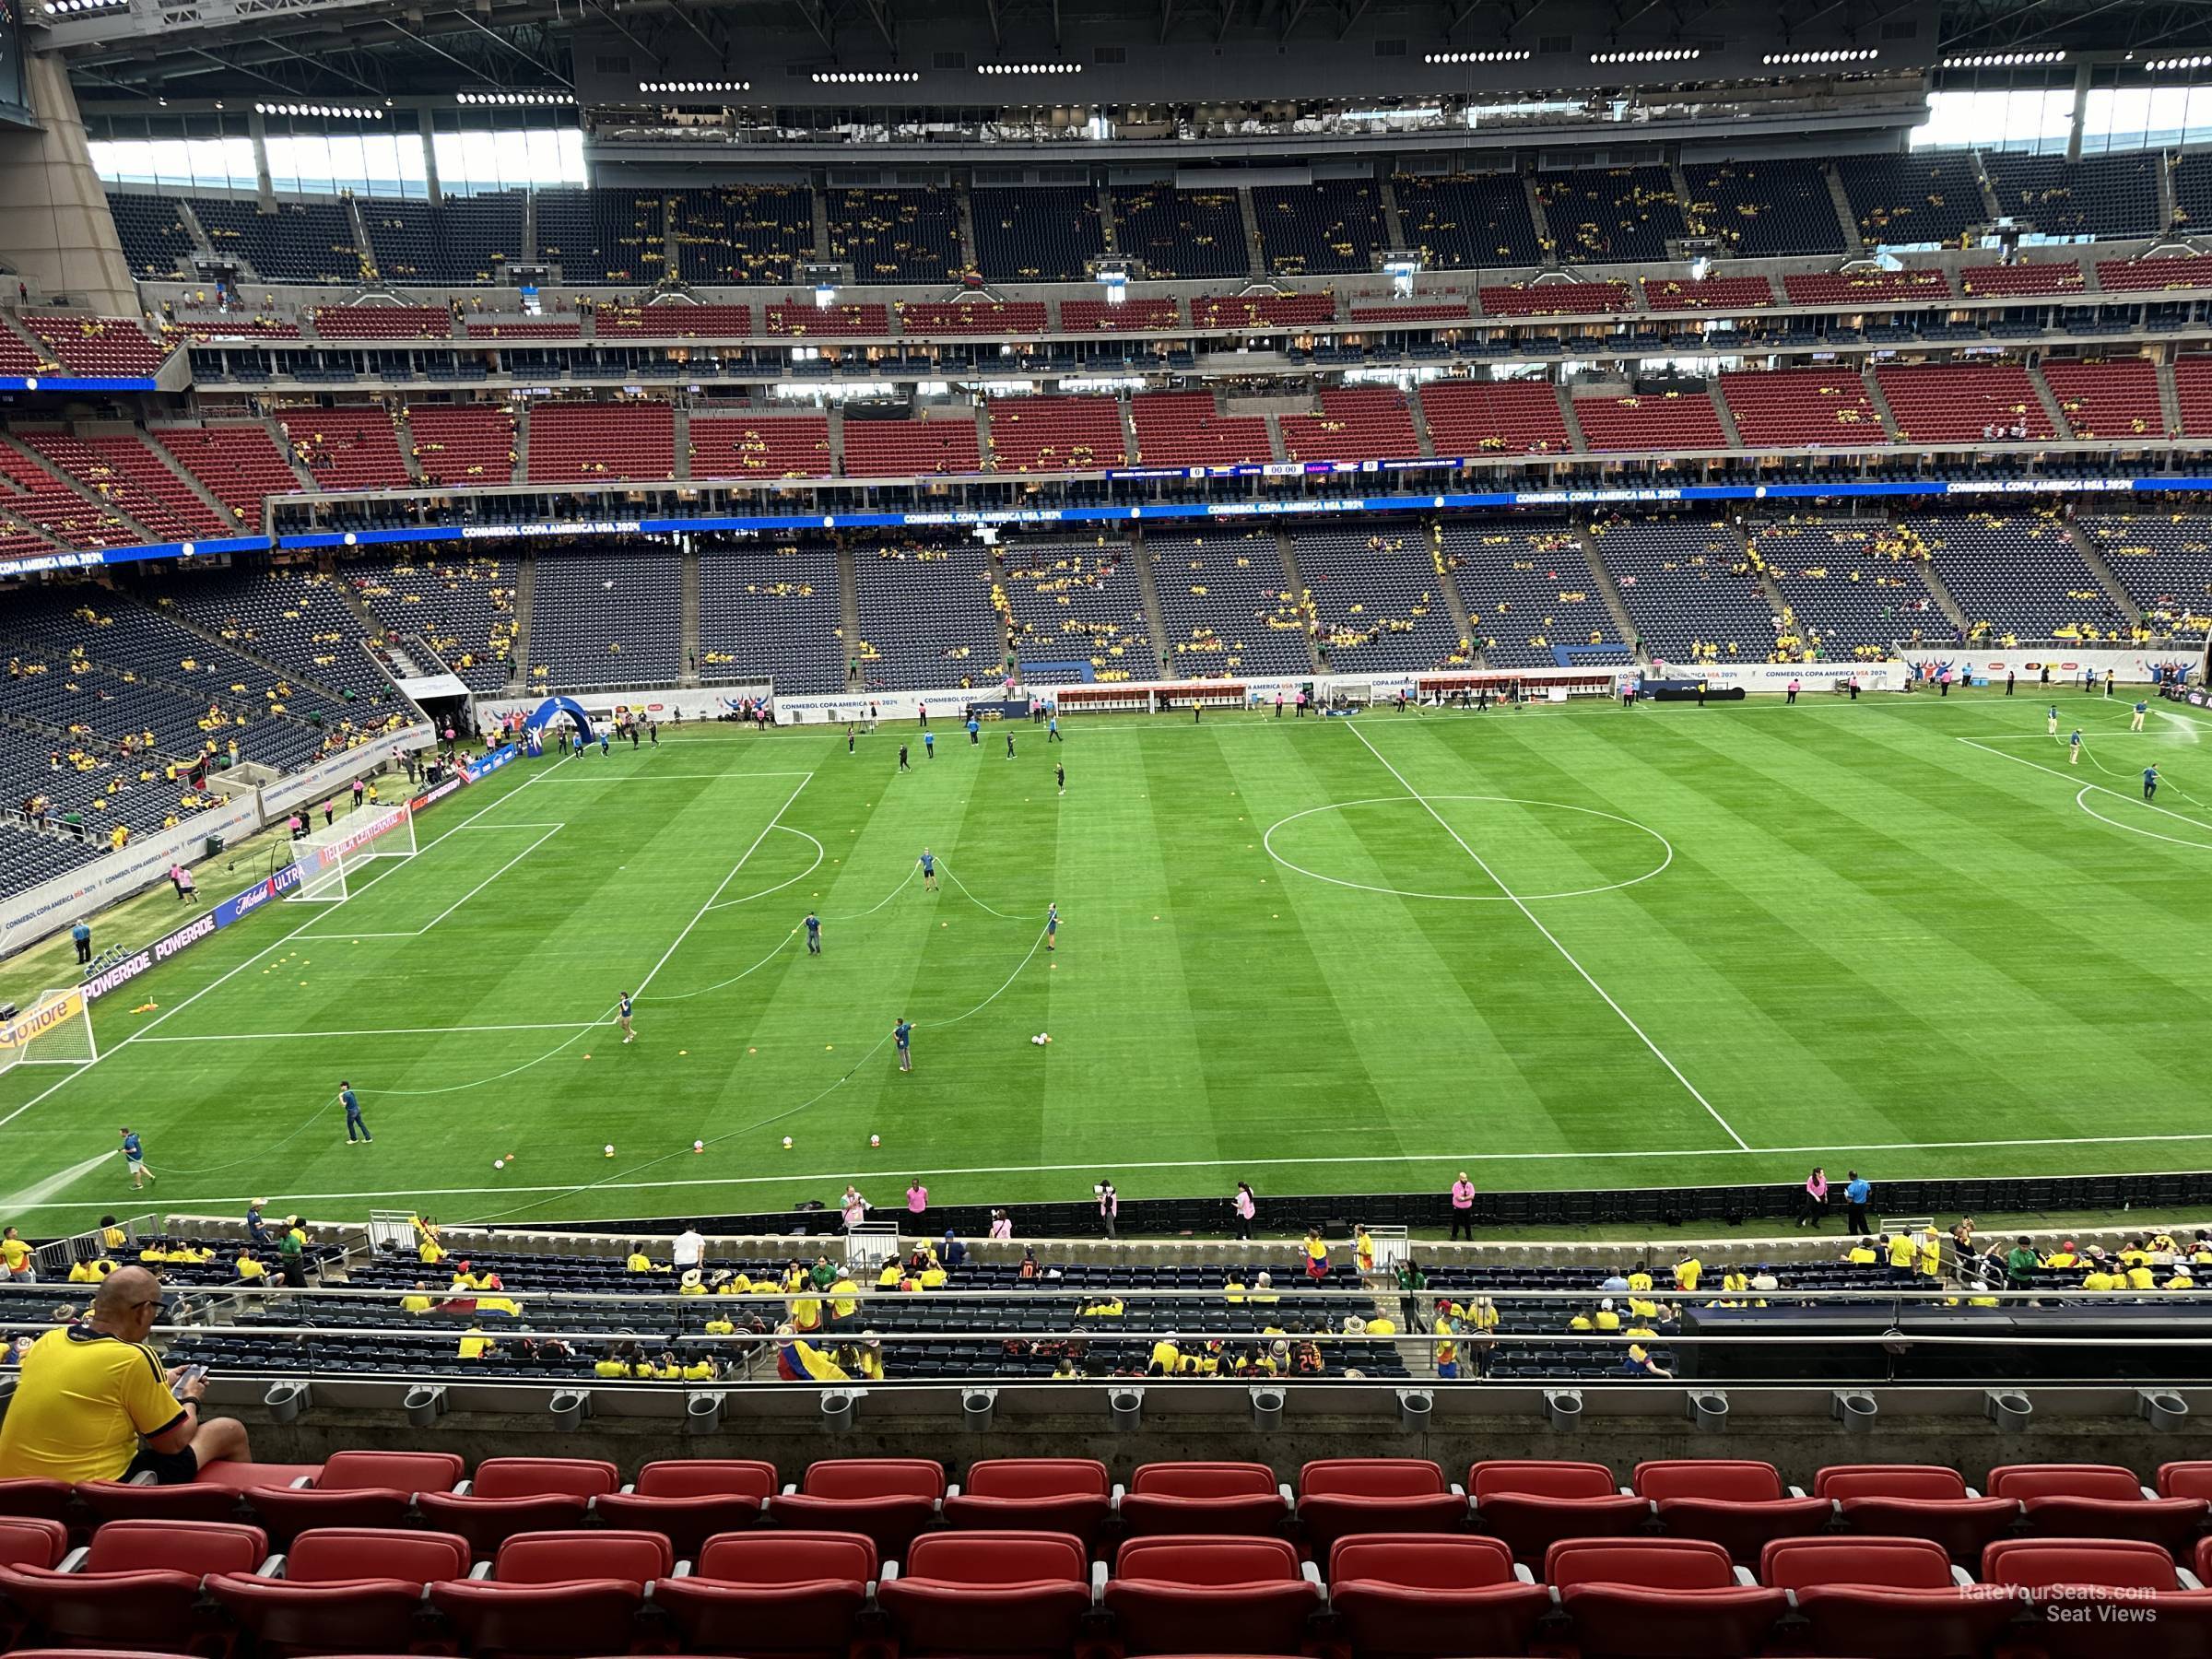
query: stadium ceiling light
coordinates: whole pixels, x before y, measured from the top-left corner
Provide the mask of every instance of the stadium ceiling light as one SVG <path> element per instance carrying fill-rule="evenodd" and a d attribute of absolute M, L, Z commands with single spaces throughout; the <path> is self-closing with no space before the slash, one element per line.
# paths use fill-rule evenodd
<path fill-rule="evenodd" d="M 1767 54 L 1761 60 L 1763 65 L 1772 66 L 1797 65 L 1822 65 L 1872 61 L 1879 56 L 1879 48 L 1841 49 Z"/>
<path fill-rule="evenodd" d="M 1018 65 L 985 64 L 977 65 L 977 74 L 986 76 L 1021 75 L 1026 76 L 1060 75 L 1076 75 L 1083 72 L 1083 65 L 1072 63 L 1053 64 L 1026 64 Z"/>
<path fill-rule="evenodd" d="M 2194 70 L 2212 65 L 2212 59 L 2199 54 L 2186 57 L 2170 57 L 2147 61 L 2141 65 L 2146 71 L 2154 72 L 2172 70 Z"/>
<path fill-rule="evenodd" d="M 2065 61 L 2068 54 L 2064 49 L 1971 54 L 1944 59 L 1941 65 L 1946 68 L 2016 67 L 2058 64 Z"/>
<path fill-rule="evenodd" d="M 651 82 L 640 81 L 637 90 L 645 94 L 724 94 L 750 92 L 752 86 L 749 81 L 709 82 Z"/>
<path fill-rule="evenodd" d="M 573 93 L 548 91 L 502 91 L 499 92 L 463 92 L 455 94 L 455 102 L 465 105 L 502 105 L 571 106 L 576 102 Z"/>
<path fill-rule="evenodd" d="M 815 72 L 810 78 L 817 84 L 916 84 L 921 77 L 918 72 Z"/>
<path fill-rule="evenodd" d="M 1690 48 L 1666 48 L 1591 53 L 1589 62 L 1594 65 L 1676 63 L 1695 60 L 1701 57 L 1701 49 Z"/>
<path fill-rule="evenodd" d="M 1430 65 L 1519 62 L 1530 61 L 1534 53 L 1528 49 L 1437 53 L 1426 54 L 1424 62 Z"/>

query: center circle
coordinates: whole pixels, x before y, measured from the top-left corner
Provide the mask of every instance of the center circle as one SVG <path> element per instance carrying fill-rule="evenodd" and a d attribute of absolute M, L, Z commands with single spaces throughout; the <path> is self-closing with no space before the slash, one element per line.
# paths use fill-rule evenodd
<path fill-rule="evenodd" d="M 1661 875 L 1671 864 L 1675 850 L 1665 837 L 1631 818 L 1593 807 L 1516 797 L 1465 794 L 1368 797 L 1312 807 L 1280 819 L 1267 830 L 1262 842 L 1274 862 L 1312 879 L 1355 890 L 1424 900 L 1506 903 L 1591 896 L 1631 887 Z M 1471 885 L 1500 890 L 1446 890 L 1448 880 L 1403 887 L 1332 873 L 1315 865 L 1344 866 L 1347 852 L 1363 853 L 1384 870 L 1394 856 L 1427 869 L 1463 866 Z M 1406 844 L 1397 850 L 1375 845 L 1394 839 Z"/>

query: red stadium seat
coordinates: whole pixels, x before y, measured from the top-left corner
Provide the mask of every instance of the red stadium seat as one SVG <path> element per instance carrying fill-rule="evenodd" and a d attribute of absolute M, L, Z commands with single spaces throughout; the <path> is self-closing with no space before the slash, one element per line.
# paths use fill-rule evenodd
<path fill-rule="evenodd" d="M 1828 1466 L 1817 1473 L 1814 1495 L 1833 1500 L 1844 1526 L 1856 1534 L 1925 1538 L 1941 1544 L 1954 1560 L 1971 1566 L 1979 1564 L 1984 1547 L 2013 1529 L 2019 1513 L 2016 1500 L 1975 1495 L 1957 1470 L 1945 1465 L 1865 1465 Z"/>
<path fill-rule="evenodd" d="M 672 1572 L 675 1559 L 667 1539 L 656 1533 L 600 1531 L 585 1535 L 565 1532 L 512 1535 L 500 1545 L 491 1578 L 453 1578 L 429 1585 L 429 1601 L 462 1631 L 473 1653 L 564 1654 L 628 1653 L 633 1643 L 648 1585 Z"/>
<path fill-rule="evenodd" d="M 2183 1589 L 2171 1556 L 2157 1544 L 2141 1539 L 2003 1539 L 1987 1547 L 1980 1577 L 1986 1584 L 2017 1586 L 2025 1591 L 2034 1625 L 2034 1644 L 2052 1659 L 2106 1659 L 2124 1651 L 2130 1659 L 2178 1659 L 2212 1652 L 2212 1591 Z"/>
<path fill-rule="evenodd" d="M 118 1520 L 161 1520 L 222 1522 L 236 1520 L 241 1510 L 239 1491 L 213 1484 L 135 1485 L 125 1481 L 93 1480 L 76 1483 L 76 1496 L 102 1523 Z"/>
<path fill-rule="evenodd" d="M 929 1534 L 915 1540 L 900 1576 L 879 1585 L 877 1598 L 904 1656 L 921 1653 L 1057 1654 L 1071 1651 L 1092 1604 L 1087 1546 L 1070 1535 L 1036 1532 L 979 1531 Z"/>
<path fill-rule="evenodd" d="M 781 1525 L 830 1532 L 858 1533 L 872 1539 L 887 1559 L 904 1555 L 907 1546 L 934 1521 L 947 1487 L 944 1468 L 933 1460 L 898 1458 L 821 1460 L 809 1465 L 798 1490 L 776 1494 L 769 1500 L 769 1512 Z"/>
<path fill-rule="evenodd" d="M 65 1572 L 29 1566 L 0 1566 L 0 1594 L 24 1612 L 34 1628 L 60 1642 L 151 1648 L 189 1648 L 210 1629 L 201 1608 L 200 1582 L 211 1572 L 251 1572 L 267 1555 L 265 1536 L 255 1527 L 222 1523 L 126 1520 L 107 1523 L 95 1533 L 81 1571 Z"/>
<path fill-rule="evenodd" d="M 711 1536 L 757 1524 L 778 1483 L 773 1465 L 759 1460 L 680 1459 L 657 1461 L 642 1467 L 636 1483 L 594 1500 L 594 1512 L 600 1521 L 611 1526 L 658 1533 L 668 1538 L 679 1558 L 694 1558 Z"/>
<path fill-rule="evenodd" d="M 333 1454 L 308 1486 L 261 1484 L 247 1488 L 244 1498 L 276 1543 L 285 1545 L 309 1528 L 396 1527 L 407 1516 L 417 1492 L 450 1493 L 460 1482 L 465 1465 L 462 1457 L 453 1453 L 344 1451 Z"/>
<path fill-rule="evenodd" d="M 2186 1498 L 2212 1501 L 2212 1462 L 2171 1462 L 2160 1465 L 2157 1473 L 2156 1490 L 2161 1498 Z"/>
<path fill-rule="evenodd" d="M 945 1499 L 943 1509 L 947 1524 L 956 1528 L 1018 1528 L 1069 1534 L 1091 1549 L 1112 1512 L 1112 1488 L 1105 1464 L 1092 1459 L 1010 1458 L 978 1461 L 970 1467 L 967 1481 Z"/>
<path fill-rule="evenodd" d="M 1273 1535 L 1283 1530 L 1290 1512 L 1289 1494 L 1266 1465 L 1248 1463 L 1194 1462 L 1140 1465 L 1117 1506 L 1120 1519 L 1129 1536 L 1202 1534 Z"/>
<path fill-rule="evenodd" d="M 67 1528 L 60 1522 L 47 1517 L 0 1517 L 0 1565 L 51 1569 L 58 1566 L 68 1547 Z"/>
<path fill-rule="evenodd" d="M 757 1659 L 846 1659 L 878 1568 L 874 1542 L 861 1535 L 762 1530 L 711 1539 L 696 1560 L 691 1576 L 662 1580 L 654 1588 L 654 1603 L 677 1625 L 690 1652 L 744 1653 Z"/>
<path fill-rule="evenodd" d="M 1596 1463 L 1536 1460 L 1493 1460 L 1476 1463 L 1469 1467 L 1466 1488 L 1474 1502 L 1476 1530 L 1503 1539 L 1517 1559 L 1540 1564 L 1550 1545 L 1561 1539 L 1624 1535 L 1643 1530 L 1652 1516 L 1650 1500 L 1621 1491 L 1608 1467 Z"/>
<path fill-rule="evenodd" d="M 62 1522 L 47 1517 L 0 1517 L 0 1567 L 20 1567 L 49 1571 L 58 1567 L 69 1549 L 68 1530 Z M 11 1650 L 24 1634 L 20 1622 L 0 1595 L 0 1653 Z"/>
<path fill-rule="evenodd" d="M 1653 1461 L 1638 1465 L 1631 1478 L 1636 1493 L 1651 1500 L 1663 1527 L 1671 1535 L 1706 1539 L 1724 1545 L 1737 1563 L 1755 1564 L 1765 1544 L 1773 1538 L 1811 1535 L 1826 1530 L 1834 1512 L 1828 1499 L 1789 1495 L 1772 1464 L 1744 1460 L 1687 1459 Z"/>
<path fill-rule="evenodd" d="M 1303 1650 L 1310 1620 L 1322 1604 L 1318 1577 L 1302 1574 L 1296 1549 L 1287 1539 L 1256 1537 L 1152 1536 L 1125 1540 L 1118 1553 L 1114 1573 L 1103 1589 L 1104 1606 L 1114 1614 L 1118 1641 L 1127 1654 L 1154 1654 L 1205 1650 L 1224 1653 L 1295 1653 Z"/>
<path fill-rule="evenodd" d="M 1550 1547 L 1542 1577 L 1558 1590 L 1582 1653 L 1626 1659 L 1740 1659 L 1758 1653 L 1788 1604 L 1783 1590 L 1739 1584 L 1726 1549 L 1713 1541 L 1687 1538 L 1566 1540 Z"/>
<path fill-rule="evenodd" d="M 1759 1573 L 1761 1583 L 1792 1593 L 1817 1653 L 1866 1659 L 1975 1659 L 1992 1645 L 2020 1608 L 2018 1602 L 1967 1591 L 1942 1544 L 1921 1538 L 1793 1537 L 1774 1540 L 1764 1547 Z"/>
<path fill-rule="evenodd" d="M 1316 1553 L 1325 1550 L 1340 1536 L 1373 1533 L 1449 1533 L 1464 1530 L 1468 1517 L 1465 1493 L 1448 1484 L 1440 1467 L 1430 1460 L 1408 1458 L 1346 1458 L 1308 1462 L 1300 1472 L 1297 1519 Z"/>
<path fill-rule="evenodd" d="M 1495 1537 L 1355 1535 L 1338 1539 L 1329 1554 L 1329 1596 L 1344 1638 L 1362 1659 L 1435 1659 L 1447 1654 L 1522 1652 L 1552 1602 L 1549 1589 L 1516 1573 L 1511 1551 Z"/>
<path fill-rule="evenodd" d="M 31 1477 L 0 1479 L 0 1516 L 26 1516 L 65 1521 L 68 1519 L 73 1500 L 72 1487 L 66 1482 Z"/>
<path fill-rule="evenodd" d="M 254 1639 L 263 1650 L 326 1653 L 344 1648 L 407 1653 L 419 1635 L 427 1583 L 465 1576 L 470 1566 L 466 1541 L 453 1535 L 389 1528 L 330 1527 L 302 1532 L 282 1561 L 282 1577 L 234 1571 L 209 1575 L 205 1588 Z"/>
<path fill-rule="evenodd" d="M 480 1464 L 466 1491 L 418 1492 L 416 1505 L 429 1527 L 466 1537 L 477 1559 L 492 1556 L 506 1539 L 517 1535 L 582 1525 L 592 1500 L 618 1489 L 618 1477 L 614 1464 L 599 1460 L 510 1457 L 489 1459 Z"/>
<path fill-rule="evenodd" d="M 2136 1539 L 2158 1544 L 2178 1558 L 2187 1554 L 2208 1514 L 2204 1497 L 2149 1497 L 2133 1472 L 2116 1465 L 2021 1465 L 1992 1469 L 1989 1479 L 1991 1495 L 2020 1500 L 2027 1531 L 2039 1536 Z"/>

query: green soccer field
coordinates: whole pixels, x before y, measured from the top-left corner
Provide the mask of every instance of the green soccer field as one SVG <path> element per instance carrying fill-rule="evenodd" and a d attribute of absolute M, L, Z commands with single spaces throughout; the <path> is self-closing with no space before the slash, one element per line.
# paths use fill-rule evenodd
<path fill-rule="evenodd" d="M 515 766 L 423 815 L 418 856 L 365 865 L 343 904 L 274 904 L 98 1005 L 99 1063 L 0 1075 L 0 1216 L 50 1231 L 132 1206 L 116 1129 L 141 1132 L 162 1209 L 234 1210 L 253 1195 L 330 1217 L 418 1204 L 446 1219 L 527 1223 L 780 1208 L 858 1183 L 886 1205 L 919 1172 L 940 1202 L 1075 1199 L 1110 1173 L 1124 1197 L 1225 1194 L 1240 1176 L 1267 1194 L 1441 1188 L 1464 1166 L 1489 1188 L 1800 1181 L 1815 1160 L 1885 1177 L 2108 1172 L 2200 1167 L 2212 1129 L 2199 1089 L 2212 1018 L 2199 953 L 2212 908 L 2212 738 L 2164 704 L 2133 735 L 2125 705 L 2065 695 L 2061 710 L 2090 734 L 2080 766 L 2043 732 L 2044 699 L 1962 697 L 1362 716 L 1352 720 L 1071 720 L 1064 746 L 1020 726 L 1017 759 L 940 721 L 934 760 L 911 729 L 884 728 L 848 757 L 841 733 L 687 728 L 645 749 Z M 351 1080 L 376 1142 L 348 1147 L 334 1094 Z M 912 1018 L 915 1070 L 899 1074 L 889 1031 Z M 637 994 L 634 1045 L 609 1026 L 621 992 Z M 810 905 L 823 916 L 823 954 L 808 957 L 798 924 Z M 941 891 L 925 891 L 915 861 L 925 845 L 941 860 Z M 2155 806 L 2140 800 L 2143 765 L 2166 770 Z M 1048 952 L 1041 922 L 1055 900 L 1065 922 Z"/>

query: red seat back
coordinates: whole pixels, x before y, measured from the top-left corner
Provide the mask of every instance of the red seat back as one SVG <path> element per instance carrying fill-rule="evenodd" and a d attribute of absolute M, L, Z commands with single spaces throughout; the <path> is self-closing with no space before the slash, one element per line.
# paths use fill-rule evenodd
<path fill-rule="evenodd" d="M 635 1485 L 636 1496 L 660 1498 L 683 1498 L 735 1496 L 764 1500 L 777 1490 L 777 1474 L 772 1464 L 757 1460 L 678 1459 L 651 1462 L 641 1470 Z"/>
<path fill-rule="evenodd" d="M 67 1530 L 63 1522 L 46 1517 L 22 1516 L 0 1516 L 0 1565 L 51 1569 L 57 1566 L 69 1548 Z"/>
<path fill-rule="evenodd" d="M 450 1534 L 388 1528 L 316 1528 L 299 1534 L 285 1555 L 285 1583 L 312 1583 L 377 1578 L 403 1581 L 418 1585 L 441 1579 L 464 1576 L 469 1571 L 471 1557 L 467 1541 Z"/>
<path fill-rule="evenodd" d="M 1791 1591 L 1812 1586 L 1853 1585 L 1913 1590 L 1948 1590 L 1954 1584 L 1949 1556 L 1941 1545 L 1927 1539 L 1895 1537 L 1791 1537 L 1769 1541 L 1762 1553 L 1758 1574 L 1760 1583 Z"/>
<path fill-rule="evenodd" d="M 226 1571 L 251 1572 L 268 1555 L 265 1535 L 259 1528 L 234 1523 L 124 1520 L 106 1523 L 94 1533 L 83 1571 L 89 1572 L 166 1571 L 201 1575 Z"/>
<path fill-rule="evenodd" d="M 1111 1481 L 1104 1463 L 1090 1459 L 1011 1458 L 979 1461 L 971 1466 L 961 1489 L 967 1497 L 1023 1500 L 1070 1497 L 1111 1497 Z"/>
<path fill-rule="evenodd" d="M 501 1499 L 562 1495 L 589 1498 L 618 1489 L 619 1479 L 615 1464 L 600 1460 L 524 1457 L 491 1458 L 479 1465 L 473 1480 L 470 1496 L 482 1499 Z"/>
<path fill-rule="evenodd" d="M 1987 1490 L 1991 1495 L 2024 1500 L 2050 1497 L 2082 1498 L 2112 1501 L 2142 1501 L 2142 1484 L 2133 1472 L 2116 1465 L 2052 1464 L 2008 1465 L 1991 1470 Z"/>
<path fill-rule="evenodd" d="M 821 1460 L 810 1465 L 802 1479 L 801 1493 L 813 1499 L 862 1500 L 892 1497 L 913 1497 L 935 1500 L 943 1498 L 947 1484 L 943 1465 L 928 1459 L 885 1458 Z"/>
<path fill-rule="evenodd" d="M 1508 1494 L 1556 1498 L 1604 1498 L 1617 1495 L 1618 1488 L 1610 1468 L 1599 1463 L 1538 1460 L 1490 1460 L 1473 1464 L 1468 1470 L 1466 1488 L 1478 1503 L 1486 1497 Z"/>
<path fill-rule="evenodd" d="M 351 1450 L 335 1453 L 326 1461 L 312 1485 L 316 1490 L 391 1489 L 411 1492 L 432 1491 L 450 1492 L 462 1477 L 465 1463 L 458 1453 L 441 1452 L 388 1452 Z"/>
<path fill-rule="evenodd" d="M 1542 1580 L 1560 1590 L 1578 1583 L 1615 1583 L 1665 1590 L 1696 1590 L 1727 1588 L 1735 1584 L 1728 1550 L 1715 1543 L 1698 1539 L 1652 1538 L 1637 1539 L 1564 1540 L 1552 1545 L 1547 1554 Z"/>
<path fill-rule="evenodd" d="M 849 1581 L 865 1583 L 877 1577 L 878 1562 L 875 1545 L 863 1535 L 826 1532 L 790 1531 L 724 1535 L 710 1541 L 695 1563 L 694 1575 L 700 1579 L 776 1585 L 818 1581 Z"/>
<path fill-rule="evenodd" d="M 2212 1462 L 2175 1462 L 2162 1465 L 2158 1471 L 2156 1488 L 2162 1497 L 2212 1500 Z"/>
<path fill-rule="evenodd" d="M 1922 1500 L 1965 1499 L 1968 1494 L 1968 1484 L 1958 1470 L 1943 1465 L 1832 1465 L 1818 1471 L 1813 1490 L 1814 1496 L 1839 1500 L 1861 1497 L 1875 1497 Z"/>
<path fill-rule="evenodd" d="M 1157 1536 L 1129 1539 L 1122 1545 L 1115 1562 L 1114 1576 L 1126 1580 L 1141 1579 L 1190 1586 L 1216 1586 L 1300 1579 L 1297 1551 L 1287 1539 L 1260 1537 Z"/>
<path fill-rule="evenodd" d="M 1779 1500 L 1786 1495 L 1778 1471 L 1771 1464 L 1744 1460 L 1685 1459 L 1651 1461 L 1637 1465 L 1630 1483 L 1637 1495 L 1658 1500 L 1676 1499 L 1700 1499 L 1735 1502 Z"/>
<path fill-rule="evenodd" d="M 613 1579 L 641 1585 L 674 1571 L 674 1555 L 668 1539 L 655 1532 L 609 1531 L 524 1534 L 509 1538 L 500 1546 L 493 1576 L 497 1583 L 511 1584 L 550 1584 L 587 1579 Z"/>
<path fill-rule="evenodd" d="M 1200 1499 L 1262 1496 L 1270 1498 L 1277 1494 L 1278 1483 L 1272 1470 L 1263 1464 L 1227 1462 L 1196 1462 L 1185 1464 L 1158 1463 L 1140 1465 L 1135 1472 L 1128 1490 L 1156 1497 Z"/>
<path fill-rule="evenodd" d="M 1414 1590 L 1448 1592 L 1515 1583 L 1512 1551 L 1499 1539 L 1475 1536 L 1416 1536 L 1357 1535 L 1337 1539 L 1330 1552 L 1327 1576 L 1332 1587 L 1354 1581 L 1377 1582 Z"/>
<path fill-rule="evenodd" d="M 1985 1548 L 1980 1578 L 1985 1583 L 2041 1589 L 2055 1585 L 2086 1585 L 2150 1591 L 2172 1591 L 2182 1587 L 2170 1554 L 2155 1544 L 2134 1540 L 2026 1539 L 1995 1540 Z"/>
<path fill-rule="evenodd" d="M 915 1540 L 902 1567 L 901 1581 L 925 1580 L 975 1586 L 985 1586 L 1063 1581 L 1079 1584 L 1086 1581 L 1088 1552 L 1077 1538 L 1054 1534 L 998 1531 L 926 1534 Z"/>
<path fill-rule="evenodd" d="M 72 1500 L 72 1488 L 65 1482 L 33 1477 L 0 1479 L 0 1515 L 24 1515 L 65 1521 Z"/>
<path fill-rule="evenodd" d="M 1399 1498 L 1430 1496 L 1449 1491 L 1441 1467 L 1427 1459 L 1347 1458 L 1312 1461 L 1301 1468 L 1296 1490 L 1301 1499 L 1311 1497 Z"/>

